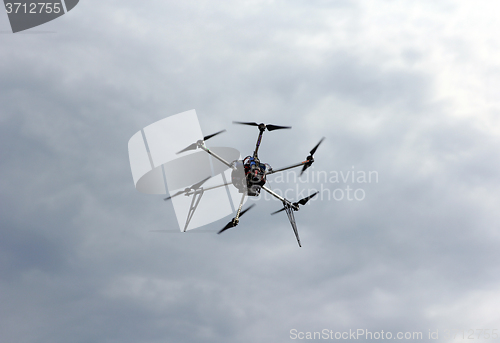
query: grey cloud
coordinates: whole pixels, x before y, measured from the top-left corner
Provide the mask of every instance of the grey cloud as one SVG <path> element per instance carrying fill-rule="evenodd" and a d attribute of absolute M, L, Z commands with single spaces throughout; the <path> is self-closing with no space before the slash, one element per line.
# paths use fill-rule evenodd
<path fill-rule="evenodd" d="M 101 4 L 80 3 L 70 14 L 46 27 L 58 34 L 5 37 L 0 57 L 5 63 L 0 67 L 1 135 L 1 195 L 2 319 L 0 329 L 7 341 L 44 342 L 92 341 L 111 342 L 212 342 L 289 341 L 289 329 L 312 331 L 327 328 L 340 331 L 356 328 L 398 331 L 426 330 L 439 324 L 427 313 L 431 307 L 451 305 L 474 291 L 493 288 L 497 284 L 496 187 L 496 136 L 474 127 L 473 122 L 454 120 L 445 107 L 433 101 L 434 76 L 411 68 L 382 69 L 377 60 L 339 47 L 319 56 L 319 64 L 308 63 L 308 55 L 290 37 L 321 30 L 321 6 L 297 4 L 286 13 L 268 4 L 253 12 L 220 4 L 164 4 L 153 12 L 131 2 L 112 1 Z M 227 128 L 227 132 L 213 139 L 213 146 L 232 146 L 244 154 L 252 152 L 257 135 L 253 128 L 232 126 L 231 120 L 246 120 L 293 126 L 291 131 L 265 133 L 261 156 L 275 168 L 302 160 L 323 135 L 327 137 L 315 156 L 315 171 L 377 170 L 379 183 L 350 185 L 366 189 L 365 201 L 316 201 L 300 210 L 296 216 L 303 245 L 299 250 L 285 216 L 270 216 L 281 204 L 261 199 L 240 226 L 223 234 L 154 234 L 148 230 L 178 229 L 173 209 L 160 198 L 141 194 L 134 189 L 127 153 L 127 140 L 141 128 L 157 120 L 196 107 L 205 135 Z M 225 218 L 205 228 L 215 232 L 228 222 Z M 341 8 L 355 16 L 360 9 L 353 5 Z M 285 189 L 293 184 L 273 183 L 272 188 Z M 140 26 L 149 20 L 152 28 L 143 33 Z M 299 184 L 302 189 L 318 187 L 319 183 Z M 451 317 L 438 322 L 454 324 Z M 281 33 L 285 38 L 277 43 L 275 37 Z M 119 5 L 121 11 L 104 11 Z M 333 189 L 346 184 L 326 184 Z M 321 103 L 331 111 L 320 112 Z"/>

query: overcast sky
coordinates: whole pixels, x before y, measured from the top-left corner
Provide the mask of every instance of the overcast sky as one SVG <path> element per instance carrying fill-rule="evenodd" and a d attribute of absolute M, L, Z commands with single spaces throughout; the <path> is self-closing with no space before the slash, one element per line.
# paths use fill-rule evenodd
<path fill-rule="evenodd" d="M 439 341 L 444 342 L 443 330 L 500 329 L 500 238 L 499 229 L 500 181 L 500 37 L 499 5 L 492 1 L 185 1 L 82 0 L 71 12 L 47 24 L 12 35 L 6 13 L 0 15 L 0 342 L 49 342 L 54 343 L 127 342 L 294 342 L 290 329 L 298 332 L 366 330 L 374 332 L 422 332 L 426 342 L 429 330 L 440 330 Z M 232 125 L 233 120 L 289 125 L 294 129 L 265 133 L 260 152 L 261 159 L 276 168 L 301 161 L 322 137 L 327 137 L 316 153 L 308 182 L 271 180 L 270 188 L 285 190 L 296 200 L 296 189 L 308 194 L 318 188 L 325 191 L 295 214 L 303 247 L 299 248 L 285 214 L 269 216 L 281 203 L 262 197 L 234 230 L 214 234 L 230 220 L 230 216 L 202 228 L 212 233 L 153 233 L 149 230 L 179 230 L 173 207 L 161 197 L 135 191 L 126 147 L 131 135 L 159 119 L 196 108 L 204 135 L 228 129 L 206 145 L 235 147 L 245 155 L 251 153 L 257 136 L 256 128 Z M 378 177 L 364 183 L 349 179 L 312 180 L 311 176 L 371 172 Z M 328 192 L 363 189 L 364 200 L 328 199 Z"/>

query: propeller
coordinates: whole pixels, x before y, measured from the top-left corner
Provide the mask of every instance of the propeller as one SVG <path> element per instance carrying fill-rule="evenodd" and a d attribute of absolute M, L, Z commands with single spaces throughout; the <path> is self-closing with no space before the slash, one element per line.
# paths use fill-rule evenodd
<path fill-rule="evenodd" d="M 300 205 L 305 205 L 308 201 L 319 193 L 318 191 L 314 193 L 313 194 L 298 201 L 293 203 L 294 208 L 295 207 L 297 207 Z M 285 210 L 285 207 L 283 207 L 283 208 L 279 210 L 272 213 L 270 214 L 273 215 L 277 213 L 281 212 Z"/>
<path fill-rule="evenodd" d="M 281 126 L 269 124 L 268 125 L 261 123 L 259 124 L 255 122 L 245 122 L 233 121 L 234 124 L 239 124 L 244 125 L 255 126 L 259 127 L 259 129 L 263 131 L 267 128 L 268 131 L 271 131 L 281 129 L 291 129 L 291 126 Z"/>
<path fill-rule="evenodd" d="M 185 188 L 185 190 L 177 192 L 177 193 L 164 199 L 166 201 L 171 199 L 172 198 L 182 194 L 186 194 L 192 191 L 199 189 L 205 181 L 206 182 L 209 178 L 210 180 L 210 176 L 203 180 L 191 186 L 192 187 Z"/>
<path fill-rule="evenodd" d="M 195 150 L 198 146 L 198 143 L 205 141 L 217 135 L 226 131 L 227 130 L 222 130 L 220 131 L 215 133 L 204 137 L 203 140 L 193 143 L 187 147 L 176 153 L 179 154 L 183 152 L 191 150 Z"/>
<path fill-rule="evenodd" d="M 255 122 L 245 122 L 233 121 L 234 124 L 248 125 L 251 126 L 258 126 L 260 125 Z"/>
<path fill-rule="evenodd" d="M 313 156 L 319 146 L 325 138 L 324 136 L 319 142 L 310 152 L 310 154 L 306 159 L 308 162 L 304 164 L 304 165 L 301 171 L 300 176 L 311 166 L 314 161 L 314 160 Z"/>
<path fill-rule="evenodd" d="M 203 140 L 205 141 L 215 136 L 220 134 L 221 133 L 225 132 L 227 130 L 224 130 L 226 129 L 222 130 L 213 134 L 206 136 L 205 136 Z"/>
<path fill-rule="evenodd" d="M 234 220 L 237 218 L 233 218 L 225 227 L 218 232 L 219 235 L 221 233 L 228 229 L 235 227 L 238 223 L 238 222 Z M 246 213 L 249 210 L 256 205 L 254 204 L 253 204 L 246 209 L 240 212 L 239 218 L 240 217 Z"/>
<path fill-rule="evenodd" d="M 281 129 L 291 129 L 291 126 L 281 126 L 269 124 L 265 126 L 267 127 L 265 128 L 267 128 L 269 132 L 270 131 Z"/>

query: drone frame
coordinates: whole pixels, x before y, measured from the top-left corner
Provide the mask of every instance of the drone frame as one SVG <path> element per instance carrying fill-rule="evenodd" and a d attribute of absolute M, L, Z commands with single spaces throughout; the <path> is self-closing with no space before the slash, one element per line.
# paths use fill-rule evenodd
<path fill-rule="evenodd" d="M 260 188 L 264 190 L 283 203 L 283 209 L 277 211 L 272 214 L 285 210 L 295 235 L 299 248 L 301 244 L 295 219 L 293 211 L 299 211 L 299 204 L 304 205 L 310 199 L 315 196 L 318 192 L 311 195 L 294 203 L 276 193 L 262 184 Z M 164 199 L 167 200 L 177 195 L 184 194 L 189 196 L 194 194 L 184 229 L 185 232 L 198 205 L 204 192 L 216 188 L 226 186 L 231 184 L 231 182 L 203 189 L 202 185 L 208 178 L 188 188 L 185 191 L 181 191 L 170 197 Z M 194 150 L 198 148 L 206 152 L 234 171 L 236 168 L 235 164 L 227 161 L 206 147 L 205 141 L 225 131 L 225 129 L 216 133 L 206 136 L 202 139 L 180 151 L 177 154 L 190 150 Z M 258 160 L 258 152 L 262 139 L 263 134 L 265 130 L 271 131 L 279 129 L 292 129 L 288 126 L 266 125 L 262 123 L 258 124 L 253 122 L 239 122 L 233 121 L 233 123 L 259 127 L 259 133 L 253 155 L 254 158 Z M 317 149 L 324 139 L 324 136 L 315 147 L 310 152 L 305 161 L 274 170 L 272 169 L 264 175 L 269 175 L 302 166 L 302 170 L 300 174 L 301 176 L 305 170 L 311 166 L 314 161 L 313 156 Z M 239 218 L 245 213 L 252 208 L 255 204 L 242 211 L 242 209 L 247 192 L 244 191 L 235 217 L 222 229 L 217 233 L 219 234 L 239 224 Z"/>

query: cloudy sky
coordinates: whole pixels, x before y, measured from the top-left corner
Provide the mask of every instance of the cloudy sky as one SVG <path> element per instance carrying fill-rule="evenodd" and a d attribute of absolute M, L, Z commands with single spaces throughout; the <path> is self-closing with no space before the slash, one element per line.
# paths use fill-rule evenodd
<path fill-rule="evenodd" d="M 477 329 L 500 330 L 500 241 L 498 208 L 500 204 L 500 40 L 497 1 L 181 1 L 83 0 L 72 11 L 48 24 L 12 35 L 6 13 L 0 15 L 0 342 L 33 342 L 290 342 L 295 332 L 367 330 L 373 332 L 422 332 L 426 342 L 429 330 L 439 330 L 439 341 L 446 342 L 443 330 L 462 329 L 479 341 Z M 365 183 L 342 178 L 298 183 L 299 191 L 325 190 L 296 214 L 303 247 L 299 249 L 285 214 L 268 215 L 281 207 L 278 201 L 262 198 L 237 228 L 220 235 L 214 234 L 230 220 L 230 216 L 205 227 L 211 234 L 153 233 L 149 230 L 179 230 L 172 205 L 153 195 L 141 194 L 134 189 L 126 143 L 135 132 L 158 120 L 195 108 L 205 135 L 227 128 L 228 132 L 213 139 L 214 145 L 235 147 L 244 154 L 252 152 L 257 130 L 230 124 L 235 120 L 291 125 L 294 129 L 265 133 L 259 157 L 276 168 L 302 160 L 322 136 L 326 138 L 308 175 L 375 172 L 378 178 Z M 364 195 L 363 201 L 327 198 L 337 188 L 337 198 L 349 187 Z M 273 189 L 297 189 L 291 177 L 269 183 Z"/>

